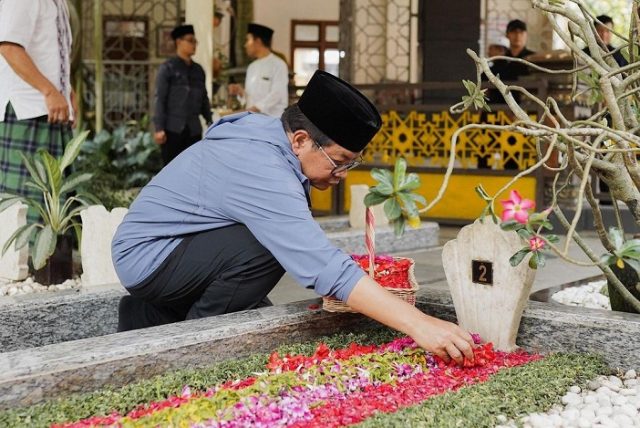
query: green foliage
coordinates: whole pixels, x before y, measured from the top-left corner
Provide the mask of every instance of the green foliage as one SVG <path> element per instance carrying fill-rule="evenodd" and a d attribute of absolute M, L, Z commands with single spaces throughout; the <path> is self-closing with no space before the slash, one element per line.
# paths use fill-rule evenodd
<path fill-rule="evenodd" d="M 462 80 L 463 83 L 469 94 L 462 97 L 463 106 L 465 110 L 473 106 L 476 111 L 482 109 L 488 112 L 492 111 L 487 103 L 488 99 L 485 95 L 486 89 L 480 89 L 477 84 L 469 80 Z"/>
<path fill-rule="evenodd" d="M 553 234 L 545 235 L 539 234 L 542 229 L 552 230 L 554 228 L 548 218 L 550 211 L 547 210 L 540 213 L 532 213 L 525 224 L 513 220 L 505 221 L 500 224 L 501 229 L 505 231 L 515 231 L 521 238 L 530 244 L 524 247 L 517 252 L 509 259 L 510 265 L 515 267 L 521 263 L 529 253 L 531 256 L 528 262 L 529 267 L 533 269 L 540 267 L 544 267 L 546 263 L 546 256 L 542 249 L 532 249 L 531 244 L 531 240 L 541 240 L 540 243 L 557 243 L 559 240 L 558 236 Z"/>
<path fill-rule="evenodd" d="M 613 253 L 603 254 L 599 260 L 606 265 L 610 266 L 615 264 L 619 268 L 623 270 L 625 263 L 629 265 L 640 275 L 640 239 L 634 239 L 625 241 L 622 231 L 612 226 L 609 231 L 609 237 L 614 247 Z"/>
<path fill-rule="evenodd" d="M 164 399 L 171 395 L 179 395 L 184 386 L 188 384 L 193 392 L 202 392 L 215 385 L 231 380 L 241 379 L 263 371 L 268 360 L 268 354 L 256 354 L 251 356 L 218 363 L 209 367 L 196 369 L 188 369 L 171 372 L 124 386 L 120 388 L 110 387 L 90 393 L 78 394 L 27 407 L 0 411 L 0 426 L 9 428 L 14 427 L 47 427 L 54 423 L 78 420 L 96 415 L 106 415 L 115 411 L 124 414 L 141 404 Z M 280 346 L 277 350 L 280 355 L 289 354 L 297 354 L 312 355 L 319 343 L 325 343 L 331 348 L 342 348 L 353 342 L 360 344 L 381 344 L 392 340 L 398 336 L 397 332 L 387 329 L 377 329 L 358 333 L 339 334 L 320 338 L 316 341 L 305 343 Z"/>
<path fill-rule="evenodd" d="M 498 416 L 503 415 L 510 419 L 517 419 L 529 413 L 546 411 L 559 401 L 571 385 L 585 386 L 588 381 L 601 374 L 609 374 L 610 371 L 600 357 L 581 354 L 553 354 L 540 361 L 509 369 L 499 371 L 486 382 L 433 397 L 418 405 L 402 409 L 394 413 L 380 413 L 357 426 L 364 428 L 384 427 L 388 428 L 421 427 L 426 428 L 493 427 L 500 424 Z"/>
<path fill-rule="evenodd" d="M 17 202 L 24 203 L 38 212 L 41 218 L 41 223 L 28 224 L 17 229 L 10 237 L 2 248 L 2 255 L 15 243 L 15 248 L 19 249 L 23 247 L 35 236 L 34 244 L 31 248 L 31 257 L 35 270 L 41 269 L 55 250 L 58 236 L 63 235 L 72 228 L 79 231 L 80 225 L 77 219 L 82 209 L 92 203 L 100 203 L 93 195 L 82 191 L 84 185 L 91 180 L 93 174 L 77 172 L 70 175 L 65 179 L 64 172 L 74 161 L 87 137 L 89 132 L 85 131 L 74 138 L 68 143 L 63 154 L 60 158 L 56 158 L 44 150 L 39 150 L 35 156 L 28 156 L 21 153 L 22 160 L 31 176 L 25 185 L 36 189 L 42 193 L 44 202 L 31 198 L 8 194 L 0 194 L 0 212 Z"/>
<path fill-rule="evenodd" d="M 407 223 L 412 227 L 417 228 L 420 224 L 419 210 L 417 204 L 427 205 L 425 198 L 415 192 L 421 185 L 419 176 L 414 173 L 406 174 L 407 164 L 404 158 L 398 158 L 395 164 L 394 173 L 388 170 L 375 168 L 371 170 L 371 175 L 378 183 L 374 186 L 370 187 L 369 192 L 364 199 L 364 203 L 368 207 L 384 203 L 384 212 L 393 225 L 396 236 L 401 236 L 404 232 Z"/>
<path fill-rule="evenodd" d="M 79 171 L 90 171 L 95 174 L 88 189 L 100 198 L 107 209 L 123 206 L 127 207 L 137 195 L 139 188 L 147 184 L 150 180 L 162 167 L 162 163 L 159 149 L 153 140 L 151 133 L 147 131 L 148 119 L 146 118 L 139 122 L 134 121 L 121 125 L 112 132 L 104 130 L 100 132 L 83 146 L 76 165 Z"/>

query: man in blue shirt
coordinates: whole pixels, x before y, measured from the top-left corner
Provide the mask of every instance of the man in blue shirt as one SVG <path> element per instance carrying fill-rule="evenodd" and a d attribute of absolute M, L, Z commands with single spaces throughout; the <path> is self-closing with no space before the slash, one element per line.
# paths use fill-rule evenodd
<path fill-rule="evenodd" d="M 381 126 L 381 117 L 369 100 L 345 82 L 325 72 L 317 71 L 298 103 L 289 107 L 280 120 L 260 114 L 242 113 L 224 118 L 209 128 L 204 139 L 183 152 L 168 165 L 143 189 L 115 234 L 112 246 L 112 256 L 118 276 L 131 295 L 122 299 L 119 310 L 121 331 L 255 308 L 269 304 L 267 296 L 286 270 L 300 284 L 324 296 L 334 296 L 346 302 L 354 309 L 412 337 L 424 348 L 460 362 L 463 356 L 473 359 L 471 336 L 456 325 L 430 317 L 387 291 L 366 275 L 347 254 L 332 245 L 311 214 L 309 207 L 310 185 L 323 190 L 340 182 L 350 169 L 358 165 L 362 151 Z"/>

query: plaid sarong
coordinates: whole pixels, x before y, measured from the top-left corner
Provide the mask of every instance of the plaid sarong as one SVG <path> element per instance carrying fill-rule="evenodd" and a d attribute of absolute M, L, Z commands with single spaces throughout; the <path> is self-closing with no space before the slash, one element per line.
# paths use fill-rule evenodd
<path fill-rule="evenodd" d="M 25 181 L 31 176 L 23 163 L 19 153 L 21 152 L 28 155 L 33 155 L 40 149 L 45 149 L 55 157 L 60 157 L 64 151 L 65 146 L 71 139 L 73 135 L 69 124 L 47 123 L 47 116 L 22 120 L 17 119 L 11 104 L 8 104 L 4 122 L 0 122 L 0 192 L 22 195 L 38 200 L 43 201 L 42 193 L 31 187 L 25 187 Z M 39 220 L 39 214 L 30 208 L 28 214 L 29 223 Z"/>

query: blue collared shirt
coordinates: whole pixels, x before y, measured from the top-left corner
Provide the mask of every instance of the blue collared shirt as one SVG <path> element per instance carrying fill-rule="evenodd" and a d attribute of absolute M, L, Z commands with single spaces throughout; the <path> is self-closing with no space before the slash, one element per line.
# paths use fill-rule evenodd
<path fill-rule="evenodd" d="M 302 174 L 300 162 L 293 152 L 280 120 L 260 114 L 241 113 L 221 119 L 209 128 L 204 139 L 183 152 L 170 163 L 144 188 L 133 203 L 115 235 L 112 244 L 112 257 L 116 271 L 123 285 L 129 288 L 143 281 L 161 264 L 186 235 L 240 223 L 246 225 L 260 243 L 265 246 L 301 286 L 314 289 L 318 294 L 346 300 L 358 280 L 365 274 L 349 256 L 332 244 L 312 216 L 308 205 L 310 185 L 308 178 Z"/>

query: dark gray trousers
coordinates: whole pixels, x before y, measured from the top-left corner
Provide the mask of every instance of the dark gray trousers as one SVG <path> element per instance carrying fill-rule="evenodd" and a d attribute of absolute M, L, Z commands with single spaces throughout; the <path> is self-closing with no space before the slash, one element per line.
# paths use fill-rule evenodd
<path fill-rule="evenodd" d="M 141 283 L 127 290 L 131 296 L 124 296 L 120 301 L 118 331 L 125 331 L 165 324 L 190 319 L 194 319 L 271 305 L 267 296 L 284 274 L 284 269 L 268 250 L 261 245 L 244 225 L 234 225 L 187 236 L 151 276 Z"/>

